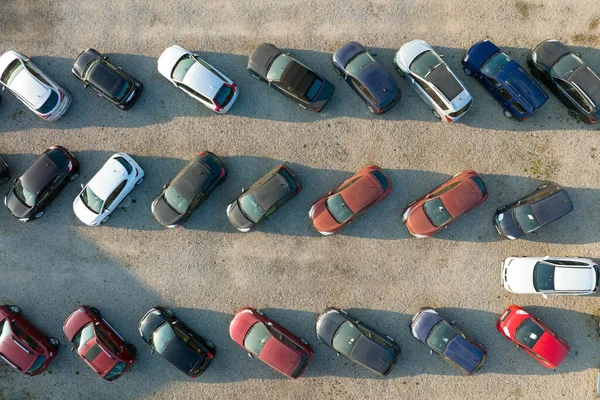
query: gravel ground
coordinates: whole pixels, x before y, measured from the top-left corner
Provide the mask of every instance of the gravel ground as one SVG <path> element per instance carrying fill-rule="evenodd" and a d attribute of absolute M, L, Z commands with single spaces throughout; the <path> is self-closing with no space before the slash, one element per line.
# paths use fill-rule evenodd
<path fill-rule="evenodd" d="M 72 150 L 82 163 L 79 183 L 67 187 L 41 220 L 24 225 L 0 209 L 0 302 L 18 304 L 32 321 L 49 334 L 63 339 L 62 351 L 48 373 L 36 378 L 25 377 L 0 364 L 0 399 L 248 399 L 402 398 L 419 399 L 587 399 L 595 397 L 595 379 L 600 362 L 598 327 L 600 312 L 599 298 L 550 298 L 511 295 L 499 285 L 500 261 L 510 255 L 600 256 L 599 127 L 575 122 L 555 97 L 524 124 L 503 117 L 500 106 L 472 79 L 459 73 L 475 98 L 473 109 L 456 126 L 437 123 L 416 93 L 393 72 L 393 54 L 405 42 L 418 37 L 433 45 L 458 72 L 465 47 L 489 37 L 523 65 L 528 50 L 544 39 L 556 38 L 577 47 L 589 64 L 600 70 L 600 3 L 580 0 L 450 2 L 446 1 L 306 1 L 146 2 L 130 0 L 97 2 L 32 0 L 6 2 L 0 14 L 0 50 L 16 49 L 29 56 L 74 95 L 70 111 L 55 124 L 39 120 L 6 91 L 0 109 L 0 152 L 18 177 L 46 147 L 60 143 Z M 312 343 L 316 359 L 299 381 L 288 380 L 258 361 L 249 358 L 229 338 L 227 328 L 234 311 L 247 304 L 261 309 Z M 317 314 L 330 305 L 347 308 L 358 317 L 396 338 L 404 352 L 391 376 L 381 379 L 319 344 L 313 332 Z M 114 383 L 101 382 L 67 346 L 60 326 L 68 314 L 81 303 L 97 306 L 126 339 L 138 346 L 139 357 L 131 372 Z M 491 194 L 485 204 L 434 238 L 422 240 L 410 238 L 399 217 L 404 206 L 465 168 L 481 172 Z M 245 72 L 248 53 L 262 41 L 274 42 L 323 74 L 336 85 L 336 93 L 323 114 L 306 112 Z M 150 203 L 163 185 L 200 150 L 210 150 L 224 157 L 229 169 L 229 180 L 197 211 L 184 229 L 162 230 L 150 213 Z M 393 185 L 391 196 L 339 235 L 320 238 L 305 215 L 313 201 L 370 162 L 387 170 Z M 148 308 L 158 304 L 169 306 L 187 323 L 218 346 L 218 355 L 210 369 L 200 378 L 192 381 L 150 351 L 137 332 L 138 320 Z M 227 117 L 215 115 L 170 85 L 155 69 L 161 50 L 175 43 L 197 52 L 240 85 L 241 95 Z M 116 150 L 130 153 L 146 170 L 146 180 L 103 227 L 85 228 L 72 213 L 71 203 L 79 188 Z M 489 349 L 489 358 L 477 376 L 464 377 L 413 339 L 407 328 L 411 316 L 420 306 L 436 306 Z M 490 220 L 495 209 L 532 191 L 545 178 L 567 186 L 575 204 L 575 212 L 528 239 L 511 242 L 499 239 Z M 404 91 L 400 103 L 384 116 L 370 116 L 364 104 L 331 68 L 331 52 L 350 39 L 367 45 Z M 241 191 L 279 162 L 287 162 L 302 180 L 304 191 L 251 234 L 236 233 L 225 217 L 225 206 Z M 544 369 L 495 331 L 497 314 L 513 302 L 527 307 L 571 343 L 570 355 L 556 371 Z M 139 103 L 123 113 L 76 81 L 69 73 L 74 57 L 86 47 L 95 47 L 146 85 Z"/>

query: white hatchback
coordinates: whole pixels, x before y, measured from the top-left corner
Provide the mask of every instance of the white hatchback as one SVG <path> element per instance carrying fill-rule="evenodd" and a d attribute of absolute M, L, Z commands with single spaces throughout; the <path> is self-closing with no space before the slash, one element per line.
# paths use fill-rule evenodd
<path fill-rule="evenodd" d="M 54 121 L 60 118 L 67 110 L 71 102 L 71 96 L 69 92 L 60 86 L 50 78 L 28 58 L 19 52 L 13 51 L 9 51 L 0 56 L 0 82 L 4 87 L 9 89 L 19 100 L 40 117 L 48 121 Z"/>
<path fill-rule="evenodd" d="M 111 214 L 134 187 L 142 183 L 144 179 L 144 172 L 137 162 L 125 153 L 117 153 L 112 156 L 88 183 L 86 186 L 82 186 L 82 190 L 73 202 L 73 209 L 76 216 L 85 224 L 89 226 L 96 226 L 107 221 Z"/>
<path fill-rule="evenodd" d="M 213 111 L 223 114 L 229 110 L 239 95 L 239 89 L 235 83 L 202 59 L 197 55 L 177 45 L 173 45 L 165 50 L 158 59 L 158 71 L 174 85 Z"/>
<path fill-rule="evenodd" d="M 513 293 L 526 294 L 542 294 L 545 298 L 549 295 L 586 295 L 595 293 L 598 289 L 600 276 L 600 268 L 593 260 L 584 258 L 559 258 L 545 256 L 547 257 L 509 257 L 502 263 L 502 283 L 505 289 Z"/>

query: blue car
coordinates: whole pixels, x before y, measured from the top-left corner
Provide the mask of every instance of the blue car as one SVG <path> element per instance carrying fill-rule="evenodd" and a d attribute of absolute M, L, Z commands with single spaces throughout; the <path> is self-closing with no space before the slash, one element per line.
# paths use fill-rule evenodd
<path fill-rule="evenodd" d="M 380 114 L 390 109 L 393 105 L 397 103 L 401 97 L 401 91 L 393 79 L 387 74 L 383 68 L 363 46 L 356 42 L 349 42 L 340 47 L 333 55 L 333 65 L 335 70 L 356 92 L 367 104 L 368 110 L 372 113 Z"/>
<path fill-rule="evenodd" d="M 487 351 L 483 345 L 470 338 L 452 322 L 450 322 L 441 316 L 432 308 L 426 307 L 420 309 L 413 318 L 410 325 L 410 329 L 413 336 L 428 347 L 431 353 L 435 352 L 442 358 L 459 369 L 467 375 L 471 375 L 481 368 L 487 356 Z"/>
<path fill-rule="evenodd" d="M 504 108 L 503 112 L 506 117 L 522 121 L 537 111 L 549 98 L 545 92 L 521 66 L 498 48 L 495 44 L 488 40 L 484 40 L 473 45 L 466 53 L 462 61 L 464 74 L 475 77 L 494 97 Z"/>

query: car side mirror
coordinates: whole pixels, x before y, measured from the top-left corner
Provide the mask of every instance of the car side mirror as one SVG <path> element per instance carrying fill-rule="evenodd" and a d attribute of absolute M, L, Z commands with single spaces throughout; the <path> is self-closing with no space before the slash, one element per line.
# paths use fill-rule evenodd
<path fill-rule="evenodd" d="M 18 179 L 19 178 L 15 178 L 13 181 L 13 183 L 17 183 Z"/>
<path fill-rule="evenodd" d="M 75 347 L 71 347 L 70 350 L 72 352 L 74 352 L 75 349 L 73 348 Z"/>
<path fill-rule="evenodd" d="M 336 352 L 337 356 L 340 357 L 340 353 L 338 352 Z"/>
<path fill-rule="evenodd" d="M 377 57 L 377 54 L 375 53 L 371 53 L 372 58 L 373 57 Z"/>
<path fill-rule="evenodd" d="M 267 321 L 267 325 L 271 327 L 273 326 L 273 323 L 269 321 L 268 323 Z"/>
<path fill-rule="evenodd" d="M 255 357 L 250 353 L 249 352 L 247 353 L 250 358 L 251 358 Z"/>
<path fill-rule="evenodd" d="M 87 88 L 89 85 L 86 83 L 84 83 L 84 88 Z"/>
<path fill-rule="evenodd" d="M 438 55 L 441 57 L 439 58 L 443 58 L 441 59 L 445 58 L 445 55 L 443 54 Z"/>
<path fill-rule="evenodd" d="M 6 91 L 5 90 L 5 86 L 2 86 L 2 92 Z"/>
<path fill-rule="evenodd" d="M 167 189 L 168 185 L 166 184 L 163 185 L 163 190 Z"/>
<path fill-rule="evenodd" d="M 433 349 L 432 351 L 430 348 L 429 353 L 430 356 L 433 355 Z"/>
<path fill-rule="evenodd" d="M 455 325 L 457 321 L 455 320 L 450 322 L 451 325 Z"/>
<path fill-rule="evenodd" d="M 150 354 L 154 354 L 155 351 L 153 347 L 152 349 L 151 347 Z"/>
<path fill-rule="evenodd" d="M 103 57 L 104 60 L 108 60 L 109 57 L 107 56 L 103 56 Z"/>
<path fill-rule="evenodd" d="M 544 293 L 543 292 L 542 296 L 544 299 L 548 299 L 548 296 Z"/>
<path fill-rule="evenodd" d="M 243 193 L 247 190 L 244 188 L 242 188 L 241 191 Z"/>
<path fill-rule="evenodd" d="M 82 183 L 80 185 L 82 190 L 84 188 L 84 184 Z"/>

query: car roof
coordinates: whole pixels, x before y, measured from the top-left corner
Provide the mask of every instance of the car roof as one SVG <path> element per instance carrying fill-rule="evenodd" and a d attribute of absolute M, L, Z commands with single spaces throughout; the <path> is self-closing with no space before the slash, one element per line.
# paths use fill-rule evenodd
<path fill-rule="evenodd" d="M 195 59 L 195 63 L 190 68 L 184 76 L 183 83 L 184 84 L 210 99 L 215 98 L 216 94 L 223 87 L 224 82 L 211 71 Z"/>
<path fill-rule="evenodd" d="M 573 209 L 573 205 L 569 196 L 565 190 L 560 190 L 532 205 L 534 213 L 540 224 L 544 225 L 553 221 L 569 212 Z"/>
<path fill-rule="evenodd" d="M 46 100 L 51 96 L 52 89 L 38 80 L 24 67 L 11 82 L 9 88 L 17 93 L 28 103 L 37 109 L 43 105 Z"/>
<path fill-rule="evenodd" d="M 180 370 L 187 374 L 204 358 L 191 350 L 180 338 L 176 336 L 167 345 L 161 355 Z"/>
<path fill-rule="evenodd" d="M 525 72 L 517 62 L 512 59 L 499 70 L 495 77 L 503 86 L 507 90 L 515 97 L 520 100 L 520 104 L 531 112 L 535 111 L 539 107 L 544 104 L 548 97 L 541 87 Z"/>
<path fill-rule="evenodd" d="M 554 272 L 554 286 L 556 291 L 579 291 L 592 290 L 596 280 L 595 276 L 596 276 L 594 269 L 589 267 L 582 266 L 574 267 L 556 266 Z"/>
<path fill-rule="evenodd" d="M 105 60 L 101 59 L 92 66 L 87 72 L 86 78 L 93 84 L 101 89 L 114 99 L 117 95 L 121 91 L 122 87 L 130 81 L 124 73 L 117 69 L 110 68 Z"/>
<path fill-rule="evenodd" d="M 444 353 L 447 357 L 457 364 L 461 368 L 469 372 L 471 372 L 475 370 L 481 361 L 484 353 L 468 339 L 464 338 L 458 333 L 448 344 Z"/>
<path fill-rule="evenodd" d="M 303 352 L 302 350 L 293 349 L 274 337 L 272 335 L 267 341 L 260 353 L 260 359 L 275 367 L 289 376 L 295 369 Z"/>
<path fill-rule="evenodd" d="M 21 180 L 26 187 L 31 191 L 37 194 L 60 172 L 60 169 L 54 161 L 45 153 L 40 156 L 22 176 Z"/>
<path fill-rule="evenodd" d="M 342 197 L 350 209 L 355 213 L 356 213 L 377 199 L 384 192 L 377 179 L 369 173 L 366 174 L 359 177 L 359 179 L 346 188 L 341 193 Z"/>
<path fill-rule="evenodd" d="M 396 84 L 377 61 L 373 61 L 362 69 L 358 75 L 358 79 L 363 83 L 379 103 L 383 103 L 391 97 L 396 95 L 398 88 Z"/>
<path fill-rule="evenodd" d="M 291 189 L 289 183 L 285 177 L 279 173 L 274 174 L 271 178 L 262 185 L 251 192 L 256 201 L 264 210 L 268 210 L 272 206 L 285 195 L 289 193 Z"/>
<path fill-rule="evenodd" d="M 9 361 L 18 367 L 22 372 L 26 372 L 34 362 L 38 354 L 26 351 L 19 345 L 28 346 L 22 340 L 17 338 L 12 329 L 12 323 L 8 317 L 5 321 L 8 321 L 11 325 L 11 335 L 5 337 L 3 342 L 0 342 L 0 355 L 4 356 Z M 18 345 L 15 341 L 18 341 Z"/>
<path fill-rule="evenodd" d="M 591 99 L 597 109 L 600 109 L 600 78 L 586 65 L 584 65 L 579 68 L 569 77 L 569 81 L 570 81 L 578 85 L 583 92 Z"/>
<path fill-rule="evenodd" d="M 440 90 L 440 91 L 450 102 L 465 90 L 458 80 L 454 76 L 447 67 L 444 63 L 434 70 L 427 76 L 427 80 L 436 87 Z"/>
<path fill-rule="evenodd" d="M 475 205 L 483 197 L 477 184 L 470 178 L 466 178 L 458 184 L 458 185 L 447 192 L 443 193 L 440 197 L 444 205 L 449 212 L 454 217 Z"/>
<path fill-rule="evenodd" d="M 119 163 L 118 161 L 111 157 L 88 183 L 88 187 L 99 197 L 105 201 L 108 197 L 119 184 L 129 176 L 124 166 Z"/>
<path fill-rule="evenodd" d="M 279 81 L 281 85 L 294 94 L 299 97 L 303 97 L 313 83 L 316 78 L 323 80 L 318 74 L 297 62 L 294 58 L 292 61 L 285 69 Z"/>
<path fill-rule="evenodd" d="M 214 176 L 210 170 L 202 163 L 197 159 L 195 159 L 187 165 L 174 179 L 171 186 L 172 186 L 186 199 L 190 201 L 198 194 L 202 191 L 206 189 L 207 185 L 211 182 Z"/>
<path fill-rule="evenodd" d="M 351 351 L 351 357 L 380 373 L 382 373 L 388 368 L 391 363 L 393 358 L 391 349 L 387 348 L 369 338 L 361 333 L 361 335 L 356 342 Z M 360 329 L 365 329 L 363 324 Z"/>

